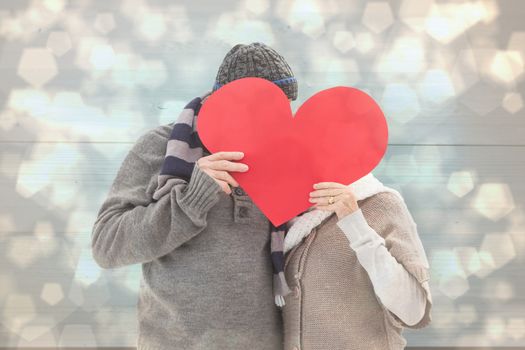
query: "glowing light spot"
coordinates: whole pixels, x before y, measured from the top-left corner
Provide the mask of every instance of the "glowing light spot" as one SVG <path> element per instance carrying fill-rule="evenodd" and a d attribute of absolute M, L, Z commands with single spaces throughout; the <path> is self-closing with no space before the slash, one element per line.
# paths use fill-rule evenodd
<path fill-rule="evenodd" d="M 42 241 L 46 241 L 47 240 L 52 239 L 56 236 L 55 235 L 54 229 L 52 223 L 48 221 L 37 221 L 35 224 L 34 233 L 33 231 L 34 235 L 38 239 Z"/>
<path fill-rule="evenodd" d="M 517 340 L 525 338 L 525 319 L 521 318 L 511 317 L 510 319 L 509 317 L 507 324 L 506 331 L 509 337 L 515 340 Z"/>
<path fill-rule="evenodd" d="M 41 294 L 41 299 L 51 305 L 55 305 L 62 300 L 64 296 L 61 285 L 56 283 L 46 283 L 43 288 Z"/>
<path fill-rule="evenodd" d="M 490 68 L 493 75 L 496 79 L 505 83 L 510 83 L 514 81 L 519 76 L 523 73 L 523 61 L 521 56 L 518 51 L 498 51 L 495 56 L 493 60 Z"/>
<path fill-rule="evenodd" d="M 491 220 L 496 221 L 505 216 L 514 209 L 515 206 L 512 194 L 507 184 L 499 183 L 486 183 L 481 185 L 472 203 L 472 205 L 478 212 Z"/>
<path fill-rule="evenodd" d="M 76 54 L 75 62 L 80 68 L 91 72 L 93 68 L 99 66 L 109 68 L 114 64 L 114 52 L 110 45 L 107 43 L 107 39 L 100 37 L 96 37 L 82 36 L 78 42 L 75 50 Z M 107 58 L 111 61 L 104 62 Z"/>
<path fill-rule="evenodd" d="M 467 171 L 460 171 L 452 173 L 450 177 L 447 185 L 447 189 L 456 196 L 461 198 L 471 191 L 474 187 L 474 181 L 471 172 Z"/>
<path fill-rule="evenodd" d="M 462 34 L 468 29 L 481 21 L 486 23 L 491 21 L 498 13 L 498 9 L 495 4 L 491 5 L 481 2 L 472 3 L 472 2 L 452 3 L 434 3 L 431 8 L 430 14 L 426 17 L 425 24 L 426 32 L 435 39 L 443 43 L 448 44 Z"/>
<path fill-rule="evenodd" d="M 485 115 L 493 111 L 501 105 L 504 94 L 504 91 L 493 84 L 491 84 L 484 80 L 481 80 L 460 97 L 460 101 L 470 109 L 481 116 Z"/>
<path fill-rule="evenodd" d="M 418 166 L 417 162 L 412 154 L 395 154 L 388 159 L 385 171 L 385 174 L 396 181 L 397 183 L 404 184 L 408 183 L 412 181 L 416 178 L 418 171 Z"/>
<path fill-rule="evenodd" d="M 45 7 L 55 13 L 57 13 L 63 10 L 65 6 L 65 0 L 44 0 L 43 3 Z"/>
<path fill-rule="evenodd" d="M 403 0 L 403 1 L 400 7 L 399 14 L 400 19 L 412 29 L 417 32 L 422 32 L 425 28 L 425 21 L 434 3 L 434 0 Z"/>
<path fill-rule="evenodd" d="M 246 8 L 253 13 L 256 14 L 260 15 L 264 13 L 269 9 L 270 5 L 269 1 L 267 0 L 246 0 L 245 5 Z"/>
<path fill-rule="evenodd" d="M 144 38 L 151 41 L 155 41 L 160 39 L 164 35 L 166 31 L 166 20 L 164 15 L 159 13 L 146 13 L 139 17 L 138 30 L 139 34 Z"/>
<path fill-rule="evenodd" d="M 479 251 L 478 254 L 480 264 L 480 268 L 474 273 L 477 277 L 482 278 L 486 277 L 487 276 L 494 271 L 495 267 L 495 263 L 493 258 L 491 254 L 486 251 Z"/>
<path fill-rule="evenodd" d="M 355 45 L 355 42 L 352 33 L 348 31 L 338 31 L 334 33 L 333 43 L 334 47 L 336 47 L 340 52 L 345 53 L 352 49 Z"/>
<path fill-rule="evenodd" d="M 56 56 L 61 56 L 70 50 L 72 46 L 70 37 L 68 33 L 63 31 L 54 31 L 56 32 L 51 32 L 48 38 L 46 47 L 52 51 Z"/>
<path fill-rule="evenodd" d="M 478 66 L 474 54 L 472 50 L 461 50 L 453 64 L 452 68 L 450 71 L 450 78 L 453 84 L 453 88 L 458 95 L 462 93 L 474 85 L 479 79 Z"/>
<path fill-rule="evenodd" d="M 372 35 L 369 33 L 365 32 L 361 32 L 356 34 L 355 40 L 356 44 L 356 48 L 359 52 L 364 53 L 369 53 L 375 46 L 375 42 Z"/>
<path fill-rule="evenodd" d="M 14 127 L 18 124 L 18 120 L 17 115 L 14 111 L 10 110 L 5 110 L 0 113 L 0 128 L 4 130 L 4 131 L 8 131 Z M 8 171 L 4 168 L 0 168 L 0 172 L 7 176 L 12 176 L 13 172 Z M 5 152 L 3 156 L 12 159 L 18 156 L 14 153 Z"/>
<path fill-rule="evenodd" d="M 521 94 L 515 92 L 513 93 L 508 93 L 504 96 L 503 103 L 503 108 L 509 112 L 509 113 L 514 114 L 521 110 L 523 107 L 523 99 L 521 95 Z"/>
<path fill-rule="evenodd" d="M 112 13 L 101 13 L 96 15 L 94 26 L 96 30 L 103 34 L 106 34 L 114 30 L 115 26 L 115 22 L 114 17 Z"/>
<path fill-rule="evenodd" d="M 92 48 L 90 58 L 90 62 L 94 68 L 104 70 L 112 67 L 115 62 L 115 54 L 112 47 L 109 45 L 98 45 Z"/>
<path fill-rule="evenodd" d="M 376 71 L 380 73 L 380 77 L 383 81 L 388 82 L 397 76 L 416 76 L 422 71 L 425 66 L 425 53 L 421 39 L 414 37 L 402 37 L 394 41 L 392 48 L 381 56 L 378 61 Z"/>
<path fill-rule="evenodd" d="M 448 75 L 445 71 L 438 69 L 433 69 L 428 71 L 420 85 L 420 95 L 426 100 L 435 103 L 442 103 L 454 96 L 455 92 L 454 91 L 453 85 Z"/>
<path fill-rule="evenodd" d="M 435 14 L 431 17 L 427 18 L 426 23 L 426 27 L 427 33 L 436 39 L 444 43 L 448 43 L 458 35 L 463 32 L 465 28 L 462 23 L 455 23 L 450 19 L 444 16 Z"/>
<path fill-rule="evenodd" d="M 505 322 L 503 318 L 498 316 L 490 316 L 486 318 L 485 327 L 485 333 L 489 339 L 497 340 L 502 338 L 505 332 Z"/>
<path fill-rule="evenodd" d="M 494 264 L 494 269 L 498 269 L 506 264 L 516 257 L 516 253 L 512 239 L 512 237 L 508 234 L 487 234 L 484 238 L 480 248 L 480 253 L 490 256 Z"/>
<path fill-rule="evenodd" d="M 21 328 L 36 317 L 36 312 L 32 297 L 27 294 L 16 293 L 18 294 L 9 294 L 2 309 L 2 322 L 5 327 L 15 333 L 19 332 Z"/>
<path fill-rule="evenodd" d="M 469 282 L 464 276 L 458 275 L 452 275 L 444 277 L 440 278 L 439 288 L 442 293 L 451 299 L 455 299 L 465 294 L 469 289 Z"/>
<path fill-rule="evenodd" d="M 32 237 L 22 236 L 17 237 L 12 237 L 10 240 L 7 253 L 7 258 L 17 266 L 21 268 L 26 268 L 38 259 L 39 255 L 39 246 Z"/>
<path fill-rule="evenodd" d="M 469 284 L 467 277 L 457 256 L 452 250 L 444 249 L 434 250 L 431 257 L 432 262 L 430 265 L 434 276 L 439 282 L 439 288 L 441 292 L 449 298 L 454 299 L 464 294 L 469 288 Z"/>
<path fill-rule="evenodd" d="M 49 110 L 50 106 L 50 98 L 48 94 L 41 90 L 27 89 L 16 89 L 11 91 L 8 100 L 8 104 L 9 108 L 18 112 L 27 113 L 32 116 L 38 117 L 42 116 L 46 116 Z"/>
<path fill-rule="evenodd" d="M 80 255 L 77 266 L 75 271 L 74 280 L 80 283 L 85 286 L 91 285 L 93 283 L 97 281 L 101 274 L 101 269 L 94 260 L 90 249 L 82 249 L 81 255 Z"/>
<path fill-rule="evenodd" d="M 376 34 L 380 33 L 392 25 L 393 19 L 392 12 L 390 6 L 387 2 L 368 2 L 367 1 L 362 20 L 364 26 L 368 28 Z"/>
<path fill-rule="evenodd" d="M 523 61 L 525 61 L 525 31 L 518 31 L 512 33 L 509 39 L 507 47 L 508 51 L 517 51 L 520 53 L 522 62 Z"/>
<path fill-rule="evenodd" d="M 55 59 L 49 50 L 44 48 L 28 48 L 23 51 L 21 59 L 20 59 L 17 71 L 18 75 L 34 87 L 41 87 L 44 85 L 57 75 L 58 71 L 57 65 Z"/>
<path fill-rule="evenodd" d="M 470 275 L 474 274 L 481 269 L 481 262 L 476 247 L 464 246 L 466 247 L 454 247 L 453 251 L 463 270 L 466 277 L 470 276 Z"/>
<path fill-rule="evenodd" d="M 14 221 L 11 214 L 0 214 L 0 232 L 7 233 L 8 233 L 15 230 L 15 226 Z"/>
<path fill-rule="evenodd" d="M 390 118 L 404 124 L 416 117 L 420 111 L 420 107 L 417 95 L 413 89 L 406 84 L 396 83 L 392 83 L 387 85 L 383 93 L 382 100 L 382 106 L 387 118 Z"/>
<path fill-rule="evenodd" d="M 43 326 L 39 325 L 37 326 L 29 325 L 23 328 L 19 333 L 20 338 L 16 348 L 36 348 L 41 347 L 52 348 L 56 348 L 56 340 L 54 334 L 49 330 L 53 327 L 48 324 Z"/>
<path fill-rule="evenodd" d="M 317 0 L 296 0 L 290 4 L 287 2 L 280 2 L 278 9 L 278 12 L 283 19 L 290 25 L 292 29 L 303 32 L 306 35 L 313 39 L 317 38 L 325 32 L 325 22 L 322 16 L 322 5 Z"/>
<path fill-rule="evenodd" d="M 19 194 L 27 198 L 32 196 L 39 191 L 46 191 L 47 205 L 51 207 L 54 206 L 67 210 L 77 199 L 79 191 L 79 184 L 72 181 L 60 181 L 61 174 L 67 174 L 78 165 L 80 158 L 78 150 L 75 145 L 67 144 L 54 144 L 40 143 L 33 148 L 31 154 L 20 166 L 19 174 L 16 185 L 16 189 Z M 69 161 L 59 161 L 65 159 Z"/>
<path fill-rule="evenodd" d="M 496 281 L 498 282 L 493 283 L 489 283 L 489 293 L 486 298 L 496 297 L 494 298 L 504 301 L 508 301 L 515 297 L 514 287 L 508 281 L 500 280 Z"/>
<path fill-rule="evenodd" d="M 438 278 L 454 275 L 466 276 L 459 261 L 457 256 L 452 249 L 437 249 L 432 251 L 431 256 L 431 264 L 430 264 L 432 271 L 435 275 L 437 279 Z"/>

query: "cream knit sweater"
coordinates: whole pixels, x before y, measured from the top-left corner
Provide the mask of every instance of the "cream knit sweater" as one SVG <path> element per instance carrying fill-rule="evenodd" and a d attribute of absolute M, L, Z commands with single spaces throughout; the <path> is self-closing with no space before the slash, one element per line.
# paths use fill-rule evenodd
<path fill-rule="evenodd" d="M 400 197 L 386 191 L 381 191 L 358 202 L 359 210 L 339 220 L 334 213 L 330 213 L 285 256 L 285 274 L 293 292 L 285 297 L 286 303 L 283 310 L 285 349 L 339 349 L 398 350 L 403 349 L 407 342 L 402 335 L 403 328 L 423 328 L 431 322 L 432 299 L 429 286 L 429 268 L 425 253 L 409 211 Z M 419 308 L 420 290 L 423 294 L 425 302 L 422 315 Z M 396 278 L 405 288 L 391 288 Z M 409 308 L 415 308 L 417 312 L 411 313 Z M 415 287 L 411 281 L 418 282 Z M 389 258 L 385 251 L 391 253 Z"/>
<path fill-rule="evenodd" d="M 372 283 L 375 292 L 387 308 L 408 324 L 415 324 L 424 316 L 426 300 L 425 291 L 415 278 L 399 263 L 387 248 L 384 240 L 367 222 L 361 210 L 361 208 L 336 222 L 339 228 L 343 231 L 349 242 L 350 248 L 354 250 L 360 263 L 367 272 Z M 318 225 L 332 213 L 318 210 L 311 207 L 308 212 L 288 222 L 288 231 L 284 244 L 285 253 L 294 247 Z M 370 173 L 349 185 L 358 200 L 362 200 L 381 192 L 390 192 L 397 196 L 400 201 L 405 201 L 397 190 L 383 185 L 374 175 Z M 428 262 L 422 245 L 418 243 L 417 248 L 424 259 L 425 264 L 428 268 Z M 414 227 L 415 223 L 411 220 Z"/>

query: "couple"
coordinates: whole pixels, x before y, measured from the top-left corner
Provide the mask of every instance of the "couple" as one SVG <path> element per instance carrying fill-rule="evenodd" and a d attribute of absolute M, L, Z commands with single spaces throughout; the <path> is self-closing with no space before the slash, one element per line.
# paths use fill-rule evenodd
<path fill-rule="evenodd" d="M 275 50 L 262 43 L 236 44 L 223 59 L 212 91 L 194 99 L 185 107 L 175 123 L 161 126 L 142 135 L 126 156 L 95 221 L 92 234 L 93 259 L 103 268 L 112 268 L 141 263 L 142 275 L 138 303 L 138 350 L 166 349 L 403 349 L 406 343 L 401 333 L 404 327 L 421 328 L 430 323 L 431 297 L 429 287 L 428 263 L 413 221 L 399 193 L 383 185 L 370 173 L 349 186 L 331 182 L 312 184 L 311 208 L 279 227 L 274 227 L 229 173 L 250 171 L 242 161 L 242 152 L 219 152 L 211 155 L 202 144 L 195 129 L 197 113 L 208 95 L 228 82 L 250 76 L 265 78 L 276 83 L 291 100 L 297 99 L 297 83 L 288 64 Z"/>

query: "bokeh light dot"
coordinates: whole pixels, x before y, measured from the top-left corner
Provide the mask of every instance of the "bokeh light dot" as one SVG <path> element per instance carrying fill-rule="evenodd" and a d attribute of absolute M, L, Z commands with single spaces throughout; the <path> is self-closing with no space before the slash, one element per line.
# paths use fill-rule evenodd
<path fill-rule="evenodd" d="M 17 73 L 20 77 L 33 86 L 38 88 L 44 85 L 58 74 L 58 67 L 51 51 L 45 48 L 25 48 L 19 61 Z"/>

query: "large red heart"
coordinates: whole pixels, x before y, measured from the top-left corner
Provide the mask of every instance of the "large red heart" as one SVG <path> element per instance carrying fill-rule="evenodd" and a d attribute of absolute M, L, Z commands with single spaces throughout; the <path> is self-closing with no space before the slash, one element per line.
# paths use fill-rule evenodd
<path fill-rule="evenodd" d="M 247 172 L 231 172 L 231 174 L 258 207 L 276 227 L 313 206 L 308 197 L 315 183 L 327 181 L 351 184 L 374 169 L 385 153 L 388 140 L 388 129 L 384 115 L 377 103 L 367 94 L 355 88 L 339 86 L 320 91 L 303 103 L 293 117 L 289 100 L 279 87 L 266 79 L 251 77 L 235 80 L 223 86 L 208 97 L 202 105 L 197 118 L 197 131 L 202 142 L 210 152 L 227 151 L 244 151 L 244 158 L 239 161 L 250 166 Z"/>

